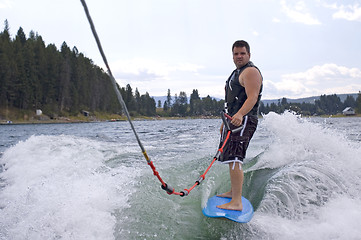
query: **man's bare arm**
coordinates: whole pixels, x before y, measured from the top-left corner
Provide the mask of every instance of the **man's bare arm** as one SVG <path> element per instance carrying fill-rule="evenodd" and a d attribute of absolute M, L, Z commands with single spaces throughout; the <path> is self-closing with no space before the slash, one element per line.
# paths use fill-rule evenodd
<path fill-rule="evenodd" d="M 253 68 L 248 68 L 244 70 L 240 76 L 240 80 L 239 78 L 240 83 L 245 89 L 247 96 L 247 98 L 245 102 L 241 108 L 233 117 L 231 123 L 236 126 L 240 126 L 243 120 L 243 117 L 250 111 L 251 111 L 255 104 L 257 103 L 260 90 L 262 83 L 262 78 L 258 70 L 257 69 L 252 67 Z"/>

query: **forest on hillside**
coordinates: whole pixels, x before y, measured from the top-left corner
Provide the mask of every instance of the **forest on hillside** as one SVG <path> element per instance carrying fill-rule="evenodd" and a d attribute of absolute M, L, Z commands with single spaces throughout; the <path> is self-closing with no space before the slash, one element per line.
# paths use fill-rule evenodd
<path fill-rule="evenodd" d="M 9 109 L 30 110 L 34 112 L 38 109 L 51 118 L 61 116 L 76 116 L 84 111 L 92 113 L 97 112 L 121 114 L 122 110 L 108 75 L 104 70 L 93 64 L 92 60 L 86 57 L 74 46 L 71 50 L 64 41 L 59 51 L 53 43 L 46 46 L 41 36 L 31 31 L 28 38 L 20 26 L 15 37 L 11 38 L 8 22 L 6 20 L 4 29 L 0 34 L 0 109 Z M 209 115 L 218 114 L 221 109 L 221 104 L 209 96 L 202 99 L 198 96 L 196 89 L 189 109 L 185 92 L 180 92 L 179 96 L 169 97 L 164 109 L 160 114 L 166 116 L 173 116 L 200 115 L 204 114 Z M 146 92 L 142 96 L 136 88 L 134 92 L 129 84 L 124 87 L 118 87 L 131 115 L 153 116 L 157 115 L 155 100 Z M 0 118 L 5 119 L 0 110 Z"/>
<path fill-rule="evenodd" d="M 67 115 L 76 114 L 81 111 L 117 112 L 120 108 L 112 86 L 106 73 L 100 68 L 93 64 L 91 60 L 78 51 L 76 47 L 71 50 L 64 41 L 59 51 L 53 43 L 46 46 L 41 36 L 31 31 L 28 38 L 27 38 L 21 26 L 13 40 L 10 36 L 8 23 L 5 20 L 5 28 L 0 34 L 0 107 L 13 108 L 25 110 L 30 110 L 41 109 L 44 114 L 53 115 Z"/>
<path fill-rule="evenodd" d="M 108 75 L 104 70 L 94 64 L 91 59 L 85 57 L 75 46 L 71 49 L 64 41 L 59 50 L 53 43 L 46 46 L 41 36 L 31 31 L 28 38 L 22 28 L 19 28 L 15 37 L 11 37 L 8 23 L 5 19 L 4 29 L 0 34 L 0 119 L 7 119 L 2 110 L 7 109 L 29 110 L 35 112 L 36 109 L 41 109 L 43 113 L 51 118 L 61 116 L 76 116 L 85 111 L 92 113 L 122 114 L 122 110 Z M 195 88 L 191 94 L 189 100 L 186 93 L 182 91 L 178 94 L 171 95 L 170 89 L 168 89 L 166 102 L 157 102 L 147 93 L 141 95 L 136 87 L 135 91 L 129 84 L 124 87 L 118 87 L 132 116 L 157 116 L 218 116 L 224 105 L 224 100 L 219 101 L 209 96 L 201 98 Z M 338 114 L 346 107 L 353 107 L 361 114 L 361 94 L 355 99 L 349 95 L 343 103 L 335 93 L 334 95 L 323 95 L 314 104 L 308 103 L 288 103 L 286 98 L 281 99 L 277 104 L 265 105 L 261 102 L 260 113 L 266 114 L 271 111 L 281 113 L 288 109 L 300 114 L 307 115 Z"/>
<path fill-rule="evenodd" d="M 361 113 L 361 93 L 359 93 L 356 100 L 352 95 L 348 95 L 344 101 L 342 102 L 340 98 L 336 94 L 328 95 L 321 95 L 320 98 L 313 103 L 307 103 L 303 102 L 301 103 L 288 103 L 286 98 L 279 99 L 278 104 L 274 103 L 265 105 L 261 102 L 260 108 L 260 112 L 264 114 L 271 112 L 282 113 L 286 110 L 292 111 L 296 113 L 308 116 L 319 115 L 335 115 L 341 113 L 345 108 L 350 107 L 356 110 L 357 113 Z"/>
<path fill-rule="evenodd" d="M 64 41 L 59 51 L 53 43 L 46 46 L 41 36 L 31 31 L 28 38 L 21 27 L 13 39 L 10 33 L 8 23 L 5 19 L 4 29 L 0 34 L 0 109 L 30 110 L 34 112 L 38 109 L 51 118 L 61 116 L 75 116 L 85 111 L 93 113 L 97 112 L 121 114 L 122 110 L 108 75 L 104 70 L 93 64 L 92 60 L 86 57 L 74 46 L 72 50 Z M 201 100 L 196 89 L 191 103 L 188 107 L 187 98 L 185 92 L 180 92 L 179 96 L 169 97 L 162 112 L 158 114 L 166 116 L 173 116 L 200 115 L 204 114 L 209 115 L 218 114 L 221 109 L 221 104 L 209 96 Z M 142 96 L 136 88 L 134 92 L 129 84 L 124 87 L 118 87 L 132 116 L 153 116 L 157 115 L 155 100 L 146 92 Z M 0 118 L 5 119 L 1 114 L 0 110 Z"/>

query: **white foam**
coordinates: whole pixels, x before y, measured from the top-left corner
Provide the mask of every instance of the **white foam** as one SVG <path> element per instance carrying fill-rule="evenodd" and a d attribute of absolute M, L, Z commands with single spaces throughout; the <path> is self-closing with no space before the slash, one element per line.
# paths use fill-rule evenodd
<path fill-rule="evenodd" d="M 256 212 L 254 217 L 251 223 L 251 227 L 262 231 L 262 233 L 257 233 L 258 237 L 284 240 L 293 239 L 305 240 L 314 239 L 359 239 L 361 235 L 361 230 L 360 226 L 361 218 L 361 199 L 353 199 L 346 196 L 339 196 L 338 198 L 331 200 L 319 209 L 317 216 L 304 216 L 303 219 L 297 219 L 299 220 L 284 218 L 276 215 L 272 215 L 265 213 Z"/>
<path fill-rule="evenodd" d="M 0 190 L 0 239 L 54 239 L 58 238 L 69 239 L 112 239 L 116 220 L 113 214 L 115 210 L 126 208 L 128 197 L 132 192 L 131 187 L 132 183 L 131 178 L 139 175 L 135 171 L 123 166 L 111 168 L 104 163 L 107 159 L 104 150 L 107 146 L 103 143 L 69 136 L 33 136 L 24 142 L 19 143 L 6 151 L 0 161 L 5 165 L 5 170 L 0 176 L 5 182 L 5 187 Z"/>
<path fill-rule="evenodd" d="M 257 230 L 253 234 L 254 238 L 290 239 L 359 239 L 361 232 L 359 225 L 361 221 L 361 188 L 359 183 L 361 179 L 361 163 L 360 159 L 361 153 L 359 143 L 348 140 L 345 133 L 301 118 L 291 113 L 285 113 L 281 115 L 270 113 L 264 117 L 261 127 L 270 132 L 272 137 L 269 143 L 269 149 L 262 155 L 257 163 L 250 170 L 266 168 L 277 169 L 272 177 L 268 180 L 265 190 L 265 194 L 259 206 L 251 223 L 251 228 Z"/>
<path fill-rule="evenodd" d="M 289 112 L 280 115 L 272 112 L 265 116 L 260 126 L 267 129 L 273 137 L 271 137 L 273 142 L 269 144 L 269 149 L 259 162 L 252 169 L 267 168 L 277 168 L 294 162 L 307 161 L 311 159 L 317 159 L 317 161 L 325 161 L 325 164 L 331 163 L 335 166 L 340 163 L 345 166 L 344 161 L 352 161 L 352 167 L 361 170 L 361 163 L 360 159 L 361 153 L 361 149 L 358 143 L 352 143 L 346 139 L 346 135 L 331 129 L 326 128 L 319 124 L 313 123 L 294 114 Z"/>

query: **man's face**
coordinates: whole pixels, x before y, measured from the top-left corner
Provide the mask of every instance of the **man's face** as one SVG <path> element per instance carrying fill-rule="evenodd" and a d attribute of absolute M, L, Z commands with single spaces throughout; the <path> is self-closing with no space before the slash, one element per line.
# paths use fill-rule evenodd
<path fill-rule="evenodd" d="M 249 62 L 250 58 L 250 53 L 249 55 L 245 47 L 235 47 L 233 50 L 233 60 L 237 68 L 238 69 L 242 67 Z"/>

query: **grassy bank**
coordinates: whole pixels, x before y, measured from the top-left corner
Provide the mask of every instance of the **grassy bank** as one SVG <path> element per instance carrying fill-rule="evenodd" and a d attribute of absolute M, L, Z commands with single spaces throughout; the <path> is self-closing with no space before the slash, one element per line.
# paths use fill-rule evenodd
<path fill-rule="evenodd" d="M 72 115 L 65 113 L 61 115 L 55 115 L 49 116 L 45 114 L 37 115 L 35 111 L 27 110 L 12 109 L 0 109 L 0 124 L 12 123 L 17 124 L 23 124 L 46 123 L 69 123 L 86 122 L 109 121 L 125 121 L 126 117 L 121 115 L 104 113 L 99 112 L 91 113 L 87 116 L 79 112 L 77 115 Z"/>
<path fill-rule="evenodd" d="M 50 116 L 43 114 L 38 116 L 35 111 L 14 109 L 0 109 L 0 124 L 6 124 L 10 123 L 17 124 L 27 124 L 50 123 L 75 123 L 88 122 L 111 121 L 127 121 L 126 116 L 122 115 L 105 113 L 99 112 L 92 112 L 86 117 L 83 113 L 79 113 L 76 115 L 72 115 L 65 113 L 61 116 L 54 115 L 50 117 Z M 189 119 L 199 119 L 220 118 L 217 116 L 203 116 L 181 117 L 171 117 L 161 113 L 157 112 L 158 116 L 157 117 L 137 116 L 133 116 L 131 120 L 166 120 Z M 319 117 L 327 118 L 356 117 L 361 117 L 361 114 L 357 114 L 352 116 L 345 116 L 342 114 L 335 115 L 328 115 L 316 116 Z M 308 117 L 307 115 L 302 117 Z"/>
<path fill-rule="evenodd" d="M 125 115 L 112 114 L 100 112 L 91 112 L 87 117 L 83 113 L 79 113 L 76 115 L 72 115 L 65 113 L 60 116 L 57 115 L 49 116 L 45 114 L 37 115 L 35 111 L 14 109 L 0 109 L 0 124 L 10 124 L 8 123 L 17 124 L 29 124 L 52 123 L 75 123 L 90 122 L 113 121 L 128 121 Z M 173 117 L 161 116 L 153 117 L 143 116 L 137 115 L 139 116 L 132 116 L 132 120 L 154 120 L 177 119 L 184 119 L 184 117 Z M 209 118 L 200 116 L 201 117 L 192 117 L 193 118 Z M 187 120 L 188 119 L 192 118 L 187 116 Z"/>

